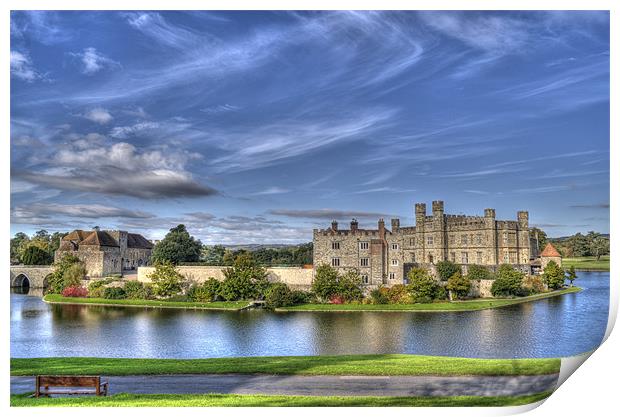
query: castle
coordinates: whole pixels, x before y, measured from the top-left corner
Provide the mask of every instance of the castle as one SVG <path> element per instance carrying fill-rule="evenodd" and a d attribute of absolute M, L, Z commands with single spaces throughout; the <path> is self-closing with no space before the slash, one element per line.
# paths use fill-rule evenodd
<path fill-rule="evenodd" d="M 59 248 L 54 255 L 56 261 L 66 254 L 70 254 L 79 258 L 84 263 L 88 277 L 102 277 L 114 274 L 121 274 L 127 270 L 134 270 L 140 266 L 145 266 L 149 264 L 153 244 L 141 235 L 118 230 L 110 231 L 93 230 L 93 231 L 75 230 L 62 238 Z"/>
<path fill-rule="evenodd" d="M 379 219 L 377 229 L 360 229 L 355 218 L 351 221 L 349 230 L 340 230 L 335 219 L 329 229 L 317 229 L 313 231 L 314 267 L 324 264 L 340 269 L 358 269 L 365 285 L 390 285 L 407 283 L 407 273 L 411 267 L 424 266 L 432 268 L 437 262 L 447 260 L 461 265 L 465 273 L 469 264 L 483 265 L 494 271 L 501 264 L 510 264 L 526 273 L 537 273 L 548 259 L 544 258 L 538 259 L 537 241 L 530 239 L 529 216 L 528 211 L 517 211 L 517 220 L 497 220 L 495 210 L 489 208 L 484 210 L 484 216 L 445 215 L 443 201 L 433 201 L 432 206 L 432 215 L 427 215 L 426 203 L 415 204 L 415 226 L 401 227 L 399 218 L 391 219 L 391 230 L 387 229 L 383 219 Z M 546 248 L 541 255 L 558 255 L 557 251 Z"/>

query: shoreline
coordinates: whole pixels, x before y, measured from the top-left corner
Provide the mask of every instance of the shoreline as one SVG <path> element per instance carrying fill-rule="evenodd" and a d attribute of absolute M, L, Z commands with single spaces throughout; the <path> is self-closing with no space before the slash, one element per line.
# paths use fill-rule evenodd
<path fill-rule="evenodd" d="M 150 300 L 121 300 L 117 303 L 112 300 L 100 301 L 89 301 L 98 299 L 64 297 L 53 294 L 53 298 L 57 298 L 60 300 L 49 300 L 50 293 L 42 298 L 44 302 L 49 304 L 68 305 L 93 306 L 116 307 L 145 308 L 185 309 L 192 310 L 205 310 L 228 311 L 240 311 L 251 305 L 251 302 L 241 301 L 243 302 L 220 302 L 223 303 L 237 304 L 236 306 L 208 305 L 210 303 L 194 303 L 173 301 L 173 302 Z M 125 301 L 137 301 L 134 303 L 128 303 Z"/>

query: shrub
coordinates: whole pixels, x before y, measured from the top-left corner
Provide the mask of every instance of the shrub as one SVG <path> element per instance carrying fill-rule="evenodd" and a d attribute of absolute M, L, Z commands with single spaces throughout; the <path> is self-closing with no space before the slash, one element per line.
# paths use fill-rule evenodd
<path fill-rule="evenodd" d="M 408 274 L 409 282 L 407 289 L 414 303 L 426 303 L 430 302 L 437 297 L 439 289 L 438 283 L 432 278 L 427 270 L 423 268 L 412 268 Z"/>
<path fill-rule="evenodd" d="M 243 253 L 236 257 L 232 267 L 226 268 L 224 271 L 225 278 L 221 284 L 220 293 L 225 300 L 245 300 L 264 297 L 270 285 L 267 279 L 267 273 L 265 269 L 256 262 L 250 253 Z"/>
<path fill-rule="evenodd" d="M 475 280 L 494 279 L 493 275 L 489 269 L 481 265 L 473 264 L 468 266 L 467 271 L 467 277 L 471 280 Z"/>
<path fill-rule="evenodd" d="M 345 301 L 343 297 L 339 295 L 332 295 L 329 300 L 329 303 L 334 304 L 344 304 Z"/>
<path fill-rule="evenodd" d="M 390 287 L 387 291 L 387 298 L 391 304 L 406 304 L 411 301 L 411 297 L 410 297 L 406 286 L 402 284 L 397 284 Z"/>
<path fill-rule="evenodd" d="M 577 276 L 574 265 L 571 265 L 570 269 L 566 272 L 566 278 L 570 283 L 570 287 L 574 286 L 573 285 L 574 280 L 578 279 L 577 278 Z"/>
<path fill-rule="evenodd" d="M 456 295 L 456 297 L 460 299 L 465 298 L 468 294 L 471 287 L 471 281 L 467 276 L 463 276 L 460 272 L 457 272 L 449 278 L 447 283 L 446 288 Z"/>
<path fill-rule="evenodd" d="M 105 280 L 98 280 L 90 283 L 88 287 L 88 292 L 90 297 L 95 298 L 103 298 L 106 282 Z"/>
<path fill-rule="evenodd" d="M 526 290 L 531 294 L 541 293 L 545 291 L 545 286 L 543 280 L 540 276 L 533 275 L 529 275 L 524 277 L 522 286 Z"/>
<path fill-rule="evenodd" d="M 387 295 L 387 291 L 385 291 L 383 287 L 378 287 L 380 288 L 375 289 L 370 292 L 370 299 L 373 305 L 374 304 L 380 305 L 384 304 L 388 304 L 389 303 L 389 299 Z"/>
<path fill-rule="evenodd" d="M 79 286 L 69 286 L 65 288 L 64 288 L 62 292 L 62 296 L 65 297 L 85 297 L 88 295 L 88 291 L 86 288 Z"/>
<path fill-rule="evenodd" d="M 221 289 L 221 282 L 212 277 L 211 277 L 201 284 L 195 285 L 192 286 L 187 294 L 190 299 L 195 302 L 209 302 L 216 301 L 219 296 Z"/>
<path fill-rule="evenodd" d="M 291 291 L 291 295 L 292 299 L 294 305 L 299 304 L 305 304 L 311 302 L 312 298 L 312 294 L 304 291 L 299 290 Z"/>
<path fill-rule="evenodd" d="M 103 298 L 108 299 L 124 299 L 126 298 L 126 294 L 124 289 L 120 287 L 109 287 L 104 290 Z"/>
<path fill-rule="evenodd" d="M 265 300 L 265 307 L 272 309 L 282 307 L 290 306 L 294 304 L 293 296 L 292 293 L 286 284 L 282 283 L 275 283 L 270 289 L 267 293 Z"/>
<path fill-rule="evenodd" d="M 31 245 L 26 248 L 21 256 L 21 260 L 24 265 L 48 265 L 52 263 L 53 259 L 49 253 L 43 249 L 35 245 Z"/>
<path fill-rule="evenodd" d="M 363 293 L 362 288 L 363 284 L 361 276 L 357 270 L 349 270 L 343 274 L 339 276 L 338 281 L 338 287 L 339 289 L 338 294 L 342 296 L 345 301 L 348 302 L 361 299 L 363 297 Z"/>
<path fill-rule="evenodd" d="M 127 281 L 123 288 L 128 299 L 140 299 L 144 300 L 152 298 L 152 288 L 144 283 L 137 281 Z"/>
<path fill-rule="evenodd" d="M 66 287 L 64 279 L 64 273 L 73 265 L 81 262 L 80 259 L 73 255 L 69 254 L 66 254 L 53 264 L 54 269 L 48 281 L 49 287 L 47 292 L 53 293 L 60 294 L 65 287 Z"/>
<path fill-rule="evenodd" d="M 458 265 L 450 261 L 444 260 L 446 261 L 441 261 L 436 264 L 436 268 L 438 276 L 442 281 L 446 281 L 456 273 L 461 273 L 461 269 L 460 265 Z"/>
<path fill-rule="evenodd" d="M 564 284 L 565 277 L 564 272 L 560 267 L 555 261 L 550 261 L 545 267 L 543 273 L 543 280 L 547 286 L 551 289 L 557 289 L 561 288 Z"/>
<path fill-rule="evenodd" d="M 156 296 L 163 297 L 170 297 L 181 292 L 185 281 L 185 277 L 179 273 L 171 262 L 167 261 L 155 263 L 155 271 L 148 275 L 153 285 L 153 292 Z"/>
<path fill-rule="evenodd" d="M 491 288 L 491 292 L 493 296 L 519 296 L 524 295 L 528 292 L 522 288 L 522 283 L 524 274 L 516 270 L 511 265 L 503 264 L 498 268 L 497 276 Z"/>
<path fill-rule="evenodd" d="M 63 276 L 63 284 L 65 288 L 71 286 L 80 286 L 86 274 L 86 270 L 83 264 L 81 262 L 75 263 L 71 265 L 64 271 Z"/>
<path fill-rule="evenodd" d="M 312 290 L 320 299 L 327 300 L 333 295 L 337 294 L 339 289 L 338 280 L 338 273 L 336 269 L 328 265 L 319 265 L 316 270 L 315 276 L 312 285 Z"/>

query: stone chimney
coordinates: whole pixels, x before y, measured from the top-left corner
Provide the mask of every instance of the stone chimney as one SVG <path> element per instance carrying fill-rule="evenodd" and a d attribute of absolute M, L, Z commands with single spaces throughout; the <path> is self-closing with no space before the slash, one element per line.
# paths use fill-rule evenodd
<path fill-rule="evenodd" d="M 518 222 L 520 227 L 526 229 L 529 227 L 529 215 L 528 211 L 518 211 L 517 214 Z"/>
<path fill-rule="evenodd" d="M 358 230 L 358 222 L 354 217 L 351 221 L 350 226 L 351 231 L 354 232 Z"/>
<path fill-rule="evenodd" d="M 338 231 L 338 222 L 336 220 L 332 220 L 331 226 L 331 230 L 335 232 L 336 231 Z"/>
<path fill-rule="evenodd" d="M 444 212 L 444 202 L 439 200 L 432 202 L 432 212 L 434 217 L 436 217 L 443 216 Z"/>
<path fill-rule="evenodd" d="M 383 218 L 381 218 L 378 220 L 378 224 L 379 238 L 381 239 L 385 239 L 385 223 Z"/>
<path fill-rule="evenodd" d="M 496 216 L 495 209 L 488 208 L 484 210 L 485 216 L 485 217 L 490 218 L 495 218 Z"/>
<path fill-rule="evenodd" d="M 391 219 L 391 224 L 392 232 L 398 231 L 400 227 L 400 220 L 397 218 L 393 219 Z"/>

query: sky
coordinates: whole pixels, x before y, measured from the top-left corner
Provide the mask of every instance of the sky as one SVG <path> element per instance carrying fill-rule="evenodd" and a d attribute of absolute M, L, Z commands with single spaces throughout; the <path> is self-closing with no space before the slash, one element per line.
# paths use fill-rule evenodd
<path fill-rule="evenodd" d="M 11 13 L 11 232 L 68 231 L 78 228 L 124 229 L 158 240 L 179 222 L 204 243 L 294 243 L 312 241 L 312 228 L 326 228 L 334 218 L 345 228 L 354 216 L 362 227 L 376 227 L 377 219 L 399 217 L 402 225 L 414 225 L 414 203 L 442 201 L 448 214 L 482 215 L 485 207 L 495 208 L 499 219 L 516 220 L 517 210 L 529 210 L 531 225 L 543 228 L 551 237 L 590 231 L 609 233 L 609 14 L 605 12 L 215 12 L 19 11 Z"/>

